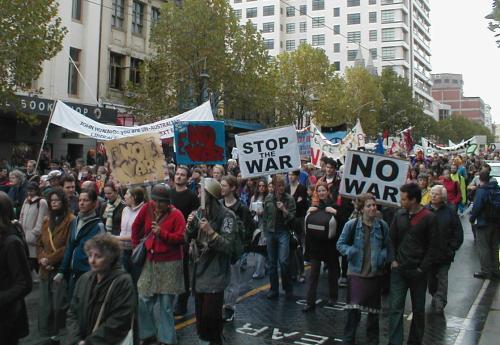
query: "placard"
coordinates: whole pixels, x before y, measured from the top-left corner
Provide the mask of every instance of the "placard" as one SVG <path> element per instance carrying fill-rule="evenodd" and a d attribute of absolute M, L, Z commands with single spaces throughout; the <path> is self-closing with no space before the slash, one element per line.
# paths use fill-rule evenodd
<path fill-rule="evenodd" d="M 198 164 L 226 164 L 224 121 L 197 121 L 195 122 L 179 122 L 174 124 L 174 129 L 176 153 L 176 160 L 177 164 L 183 164 L 187 165 Z"/>

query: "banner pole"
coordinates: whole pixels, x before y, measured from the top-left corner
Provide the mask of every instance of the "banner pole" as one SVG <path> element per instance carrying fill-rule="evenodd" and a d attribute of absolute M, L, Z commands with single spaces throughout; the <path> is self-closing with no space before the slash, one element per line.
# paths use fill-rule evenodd
<path fill-rule="evenodd" d="M 38 170 L 39 163 L 41 156 L 42 150 L 43 152 L 44 145 L 48 137 L 48 134 L 49 128 L 54 112 L 57 102 L 57 100 L 55 100 L 53 104 L 52 110 L 50 114 L 46 128 L 44 134 L 41 145 L 36 162 L 35 169 L 35 175 L 37 172 L 37 168 Z"/>

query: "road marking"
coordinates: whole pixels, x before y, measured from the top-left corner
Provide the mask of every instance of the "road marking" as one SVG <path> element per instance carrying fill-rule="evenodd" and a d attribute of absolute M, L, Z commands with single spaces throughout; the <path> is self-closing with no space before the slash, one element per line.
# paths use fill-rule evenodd
<path fill-rule="evenodd" d="M 461 328 L 457 337 L 454 343 L 454 345 L 461 345 L 463 341 L 465 335 L 466 329 L 465 329 L 469 324 L 471 322 L 471 318 L 475 313 L 490 283 L 490 280 L 486 279 L 484 281 L 482 286 L 468 313 L 465 319 L 462 324 L 462 328 Z"/>

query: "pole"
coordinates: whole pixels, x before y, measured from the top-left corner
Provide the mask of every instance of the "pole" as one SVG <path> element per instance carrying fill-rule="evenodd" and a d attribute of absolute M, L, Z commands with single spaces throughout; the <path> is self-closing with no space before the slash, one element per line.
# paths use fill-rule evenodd
<path fill-rule="evenodd" d="M 50 127 L 51 120 L 53 116 L 54 111 L 57 104 L 57 100 L 55 100 L 53 104 L 52 110 L 50 114 L 46 128 L 44 134 L 38 156 L 35 167 L 35 172 L 36 174 L 39 164 L 39 163 L 41 156 L 42 150 L 43 152 L 44 145 L 48 137 L 49 125 Z"/>

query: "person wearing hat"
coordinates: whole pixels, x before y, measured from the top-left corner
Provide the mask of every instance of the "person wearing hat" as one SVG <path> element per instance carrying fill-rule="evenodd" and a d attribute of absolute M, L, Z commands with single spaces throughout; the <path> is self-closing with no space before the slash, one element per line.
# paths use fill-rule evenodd
<path fill-rule="evenodd" d="M 62 186 L 61 185 L 61 180 L 62 172 L 59 170 L 51 170 L 47 176 L 47 180 L 49 181 L 50 185 L 53 188 Z"/>
<path fill-rule="evenodd" d="M 157 184 L 151 190 L 151 201 L 144 205 L 134 222 L 133 229 L 136 222 L 143 225 L 146 253 L 146 260 L 137 284 L 139 299 L 139 337 L 143 344 L 177 344 L 173 311 L 175 296 L 185 291 L 183 275 L 183 247 L 186 224 L 182 212 L 171 204 L 171 190 L 166 184 Z M 156 305 L 159 305 L 158 321 L 154 310 Z"/>
<path fill-rule="evenodd" d="M 48 213 L 48 205 L 45 199 L 40 196 L 40 187 L 34 182 L 29 182 L 26 187 L 27 197 L 22 206 L 20 213 L 19 221 L 25 233 L 25 236 L 29 251 L 29 261 L 31 270 L 35 273 L 34 281 L 38 280 L 37 274 L 38 272 L 38 263 L 36 249 L 37 243 L 39 239 L 44 219 Z"/>
<path fill-rule="evenodd" d="M 206 195 L 205 208 L 191 213 L 188 218 L 187 237 L 191 244 L 191 252 L 194 262 L 192 283 L 195 299 L 195 309 L 198 335 L 200 339 L 200 345 L 218 345 L 222 344 L 224 290 L 229 285 L 231 273 L 231 260 L 234 246 L 236 242 L 237 220 L 234 212 L 225 207 L 220 203 L 221 193 L 221 184 L 214 179 L 206 178 L 204 182 L 204 191 Z"/>

